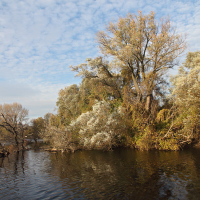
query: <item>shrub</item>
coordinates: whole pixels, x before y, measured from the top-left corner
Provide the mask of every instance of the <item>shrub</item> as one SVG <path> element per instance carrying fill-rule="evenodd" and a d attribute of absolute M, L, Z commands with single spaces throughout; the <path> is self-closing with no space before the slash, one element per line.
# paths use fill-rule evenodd
<path fill-rule="evenodd" d="M 121 137 L 122 134 L 125 129 L 125 125 L 123 124 L 121 114 L 122 116 L 122 109 L 116 109 L 116 107 L 112 113 L 110 112 L 111 108 L 111 104 L 103 100 L 104 101 L 96 101 L 96 102 L 93 106 L 93 110 L 85 113 L 82 113 L 76 120 L 72 121 L 70 125 L 74 132 L 78 131 L 78 132 L 80 139 L 80 144 L 86 149 L 103 149 L 108 150 L 112 148 L 113 146 L 117 146 Z"/>

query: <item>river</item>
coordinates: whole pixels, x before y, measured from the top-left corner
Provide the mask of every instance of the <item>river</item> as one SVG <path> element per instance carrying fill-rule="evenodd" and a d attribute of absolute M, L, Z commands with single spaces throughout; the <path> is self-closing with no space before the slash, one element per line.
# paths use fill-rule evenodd
<path fill-rule="evenodd" d="M 18 153 L 14 153 L 5 158 L 0 158 L 0 199 L 4 200 L 22 199 L 26 200 L 31 199 L 103 199 L 122 199 L 151 200 L 179 199 L 200 200 L 200 149 L 190 149 L 182 151 L 174 152 L 155 151 L 143 152 L 131 149 L 120 148 L 110 152 L 96 151 L 77 151 L 74 153 L 63 153 L 59 152 L 55 153 L 43 151 L 36 151 L 32 150 Z"/>

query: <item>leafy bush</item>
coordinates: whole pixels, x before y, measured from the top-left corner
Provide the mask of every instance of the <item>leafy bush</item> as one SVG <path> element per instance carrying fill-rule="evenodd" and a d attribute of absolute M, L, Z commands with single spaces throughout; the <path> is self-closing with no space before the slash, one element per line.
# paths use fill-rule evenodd
<path fill-rule="evenodd" d="M 110 113 L 111 107 L 110 103 L 107 102 L 103 100 L 104 101 L 97 101 L 93 106 L 93 110 L 85 113 L 82 113 L 76 120 L 72 121 L 70 125 L 72 129 L 78 131 L 78 132 L 80 139 L 80 144 L 86 149 L 104 149 L 108 150 L 112 148 L 113 146 L 117 146 L 121 137 L 122 134 L 125 129 L 125 125 L 123 123 L 121 115 L 122 115 L 122 111 L 119 107 L 119 109 L 115 109 L 112 113 Z"/>
<path fill-rule="evenodd" d="M 51 143 L 52 147 L 57 150 L 63 150 L 61 151 L 69 150 L 73 151 L 79 148 L 80 148 L 78 144 L 79 142 L 78 138 L 76 134 L 72 134 L 72 130 L 68 127 L 59 127 L 59 128 L 54 126 L 48 125 L 46 128 L 44 135 L 44 140 L 45 140 Z"/>

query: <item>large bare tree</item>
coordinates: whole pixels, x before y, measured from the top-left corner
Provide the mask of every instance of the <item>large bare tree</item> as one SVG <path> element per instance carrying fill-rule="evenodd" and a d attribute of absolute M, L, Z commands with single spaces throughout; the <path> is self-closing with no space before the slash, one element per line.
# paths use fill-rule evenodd
<path fill-rule="evenodd" d="M 161 19 L 159 23 L 155 18 L 155 13 L 153 12 L 147 15 L 143 15 L 141 11 L 139 11 L 138 15 L 132 14 L 128 14 L 125 18 L 120 17 L 116 23 L 110 22 L 107 26 L 105 31 L 99 31 L 96 36 L 101 52 L 105 55 L 114 57 L 118 64 L 116 67 L 121 69 L 123 75 L 131 77 L 133 88 L 136 92 L 137 99 L 139 102 L 144 101 L 146 102 L 145 110 L 150 111 L 153 98 L 154 91 L 159 89 L 159 84 L 163 84 L 164 80 L 163 78 L 168 69 L 172 68 L 177 64 L 176 59 L 182 54 L 186 47 L 185 39 L 180 35 L 176 33 L 175 29 L 172 25 L 170 19 Z"/>
<path fill-rule="evenodd" d="M 25 123 L 27 119 L 28 114 L 28 110 L 22 107 L 22 105 L 18 103 L 14 103 L 12 104 L 6 104 L 0 105 L 0 126 L 4 128 L 13 135 L 16 145 L 18 148 L 18 150 L 23 147 Z"/>

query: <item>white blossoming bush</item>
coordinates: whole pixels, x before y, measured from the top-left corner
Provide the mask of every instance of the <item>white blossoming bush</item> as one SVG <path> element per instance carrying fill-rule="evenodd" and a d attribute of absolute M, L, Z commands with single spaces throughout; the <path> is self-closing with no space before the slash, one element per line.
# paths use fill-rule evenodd
<path fill-rule="evenodd" d="M 120 138 L 125 128 L 123 124 L 121 114 L 122 116 L 122 109 L 115 109 L 111 114 L 111 107 L 109 103 L 105 101 L 100 101 L 93 105 L 93 110 L 87 112 L 80 115 L 76 120 L 72 121 L 70 125 L 74 132 L 78 131 L 79 136 L 81 145 L 86 149 L 104 149 L 108 150 L 112 148 L 113 146 L 117 146 Z"/>
<path fill-rule="evenodd" d="M 181 105 L 185 108 L 191 108 L 191 106 L 198 107 L 199 109 L 200 105 L 200 52 L 190 52 L 187 57 L 187 59 L 183 66 L 180 67 L 179 72 L 174 78 L 172 83 L 174 87 L 173 88 L 172 93 L 175 97 L 175 101 L 177 105 Z"/>

